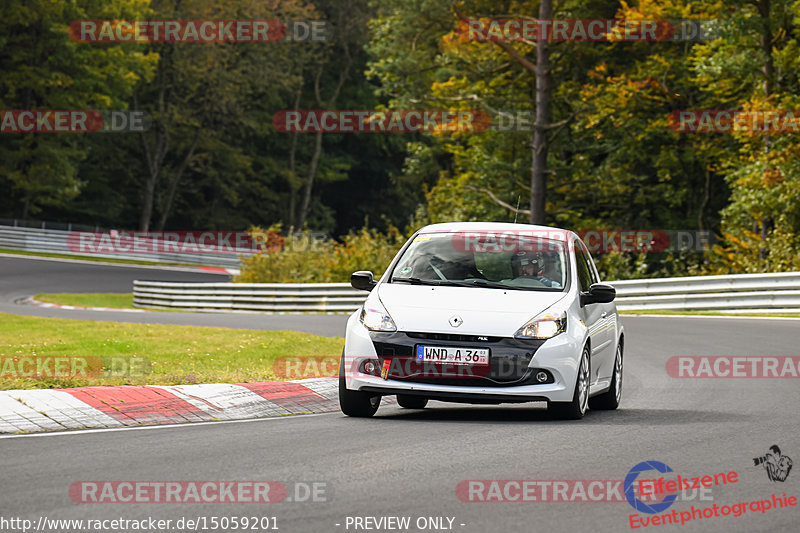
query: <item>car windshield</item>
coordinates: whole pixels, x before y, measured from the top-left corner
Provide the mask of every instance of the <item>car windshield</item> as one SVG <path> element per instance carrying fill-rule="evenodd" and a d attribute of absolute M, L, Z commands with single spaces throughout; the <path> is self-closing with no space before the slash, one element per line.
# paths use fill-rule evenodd
<path fill-rule="evenodd" d="M 390 282 L 431 285 L 445 285 L 524 290 L 563 291 L 566 285 L 567 263 L 563 243 L 518 233 L 464 232 L 418 234 L 406 249 L 393 270 Z"/>

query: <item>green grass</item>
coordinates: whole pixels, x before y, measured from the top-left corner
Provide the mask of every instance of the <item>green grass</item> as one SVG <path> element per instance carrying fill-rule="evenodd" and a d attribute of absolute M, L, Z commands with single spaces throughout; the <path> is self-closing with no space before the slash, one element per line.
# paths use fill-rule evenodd
<path fill-rule="evenodd" d="M 290 331 L 268 331 L 186 326 L 117 323 L 34 317 L 0 314 L 0 390 L 130 384 L 134 385 L 155 384 L 168 385 L 194 383 L 229 383 L 269 381 L 283 378 L 272 370 L 273 362 L 282 357 L 316 357 L 339 358 L 344 339 L 314 336 L 310 334 Z M 100 363 L 106 369 L 101 374 L 71 377 L 22 377 L 10 370 L 7 365 L 26 357 L 52 358 L 57 357 L 85 357 L 90 370 L 100 370 Z M 135 371 L 114 373 L 109 371 L 131 366 Z"/>
<path fill-rule="evenodd" d="M 685 315 L 708 316 L 739 316 L 762 317 L 800 317 L 800 313 L 749 313 L 744 310 L 740 312 L 732 313 L 724 313 L 716 311 L 692 311 L 670 310 L 626 310 L 619 313 L 625 315 L 642 315 L 646 314 L 667 315 Z"/>
<path fill-rule="evenodd" d="M 34 296 L 37 301 L 57 304 L 62 305 L 68 305 L 82 307 L 133 308 L 133 295 L 130 293 L 88 293 L 84 294 L 80 293 L 56 293 L 52 294 L 41 294 Z"/>
<path fill-rule="evenodd" d="M 205 266 L 203 265 L 178 263 L 166 263 L 126 259 L 93 256 L 89 255 L 78 255 L 43 252 L 25 251 L 0 248 L 0 253 L 26 256 L 30 256 L 87 261 L 107 263 L 113 263 L 137 265 L 152 266 L 181 266 L 185 267 L 200 266 Z"/>

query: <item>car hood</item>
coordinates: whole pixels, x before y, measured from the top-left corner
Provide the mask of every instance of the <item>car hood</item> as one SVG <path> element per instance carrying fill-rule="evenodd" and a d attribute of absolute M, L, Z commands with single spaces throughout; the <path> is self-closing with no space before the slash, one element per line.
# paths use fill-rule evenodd
<path fill-rule="evenodd" d="M 522 325 L 566 296 L 566 292 L 508 290 L 487 288 L 459 287 L 442 287 L 418 285 L 380 283 L 378 287 L 377 295 L 400 331 L 443 333 L 496 336 L 512 336 Z M 463 322 L 455 328 L 450 323 L 450 318 L 459 316 Z"/>

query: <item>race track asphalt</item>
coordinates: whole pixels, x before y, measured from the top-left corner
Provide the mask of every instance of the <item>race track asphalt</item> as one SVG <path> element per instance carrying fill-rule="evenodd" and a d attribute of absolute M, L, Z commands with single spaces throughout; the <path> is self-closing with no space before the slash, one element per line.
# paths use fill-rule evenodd
<path fill-rule="evenodd" d="M 0 438 L 0 517 L 67 519 L 161 519 L 275 516 L 281 532 L 367 531 L 347 526 L 347 517 L 410 516 L 413 528 L 417 517 L 453 516 L 453 530 L 467 533 L 571 531 L 631 531 L 629 518 L 634 509 L 626 502 L 464 502 L 455 492 L 461 480 L 621 480 L 640 461 L 661 461 L 682 475 L 699 476 L 735 471 L 739 482 L 714 489 L 709 500 L 676 501 L 668 511 L 689 511 L 692 506 L 732 505 L 777 495 L 800 496 L 800 472 L 792 471 L 784 483 L 774 482 L 752 461 L 776 443 L 789 458 L 800 459 L 800 390 L 796 379 L 677 379 L 666 375 L 666 359 L 676 355 L 799 355 L 800 322 L 791 320 L 623 317 L 627 333 L 623 401 L 618 412 L 589 412 L 581 422 L 550 421 L 541 408 L 525 406 L 470 407 L 434 402 L 422 412 L 384 405 L 373 419 L 352 419 L 336 413 L 237 422 Z M 91 480 L 238 481 L 325 482 L 326 501 L 261 504 L 75 504 L 67 493 L 72 483 Z M 647 531 L 708 531 L 719 532 L 798 531 L 798 507 L 724 517 L 706 518 L 683 525 L 647 527 Z"/>

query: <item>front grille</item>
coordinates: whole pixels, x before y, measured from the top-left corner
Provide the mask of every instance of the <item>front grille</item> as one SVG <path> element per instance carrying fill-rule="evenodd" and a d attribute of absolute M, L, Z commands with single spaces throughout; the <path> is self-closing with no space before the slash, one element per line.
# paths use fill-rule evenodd
<path fill-rule="evenodd" d="M 433 379 L 429 378 L 415 376 L 406 378 L 393 377 L 402 381 L 424 384 L 461 386 L 486 387 L 506 387 L 536 384 L 541 384 L 535 380 L 533 372 L 528 371 L 518 378 L 511 381 L 505 381 L 492 379 L 487 377 L 469 378 L 437 378 Z"/>
<path fill-rule="evenodd" d="M 533 378 L 531 371 L 528 367 L 532 354 L 521 354 L 513 356 L 506 356 L 490 357 L 490 366 L 458 366 L 435 363 L 420 363 L 411 358 L 379 358 L 381 366 L 386 359 L 390 360 L 389 378 L 411 382 L 449 385 L 474 386 L 507 386 L 529 384 Z"/>
<path fill-rule="evenodd" d="M 466 342 L 471 343 L 480 343 L 484 342 L 495 343 L 500 341 L 502 337 L 481 336 L 473 335 L 450 334 L 442 333 L 429 333 L 407 332 L 406 334 L 409 338 L 418 339 L 441 341 Z"/>
<path fill-rule="evenodd" d="M 370 334 L 378 359 L 377 364 L 380 369 L 386 360 L 390 361 L 389 377 L 412 382 L 470 386 L 484 386 L 497 387 L 532 384 L 529 366 L 536 351 L 545 341 L 541 340 L 438 333 L 404 332 L 371 332 Z M 490 349 L 489 366 L 475 367 L 472 375 L 450 374 L 446 367 L 436 363 L 426 369 L 424 364 L 415 361 L 415 347 L 420 344 L 429 345 L 471 347 L 484 347 Z M 431 370 L 434 377 L 431 382 Z"/>

